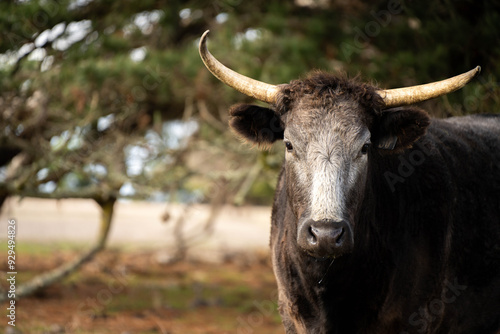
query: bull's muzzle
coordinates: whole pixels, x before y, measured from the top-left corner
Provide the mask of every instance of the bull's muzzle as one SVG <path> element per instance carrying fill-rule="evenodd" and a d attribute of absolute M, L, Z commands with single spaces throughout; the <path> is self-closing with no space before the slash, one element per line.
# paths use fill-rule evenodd
<path fill-rule="evenodd" d="M 311 256 L 319 258 L 334 258 L 351 252 L 354 244 L 351 226 L 345 221 L 337 221 L 326 219 L 324 219 L 317 221 L 310 219 L 303 219 L 299 222 L 297 240 L 299 247 L 301 248 Z"/>

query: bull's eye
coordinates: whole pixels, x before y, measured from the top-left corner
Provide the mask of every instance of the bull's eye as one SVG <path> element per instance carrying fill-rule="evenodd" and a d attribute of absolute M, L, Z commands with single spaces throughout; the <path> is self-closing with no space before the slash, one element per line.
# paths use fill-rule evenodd
<path fill-rule="evenodd" d="M 361 154 L 365 155 L 367 154 L 370 147 L 370 143 L 367 143 L 363 145 L 361 150 Z"/>
<path fill-rule="evenodd" d="M 287 141 L 285 143 L 286 148 L 288 152 L 292 152 L 293 150 L 293 144 L 292 146 L 291 142 Z"/>

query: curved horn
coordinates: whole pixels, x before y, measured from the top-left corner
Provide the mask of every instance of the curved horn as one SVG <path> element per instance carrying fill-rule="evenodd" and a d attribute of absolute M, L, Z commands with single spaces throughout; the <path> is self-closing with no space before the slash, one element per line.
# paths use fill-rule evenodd
<path fill-rule="evenodd" d="M 277 86 L 258 81 L 242 75 L 226 67 L 217 60 L 208 50 L 206 44 L 206 38 L 210 30 L 207 30 L 202 36 L 199 45 L 199 53 L 205 65 L 210 72 L 221 81 L 231 87 L 248 96 L 255 98 L 255 99 L 269 103 L 275 103 L 278 91 L 278 87 Z"/>
<path fill-rule="evenodd" d="M 462 88 L 466 84 L 482 69 L 478 65 L 476 68 L 457 76 L 443 80 L 426 84 L 396 89 L 380 90 L 377 91 L 384 101 L 387 107 L 393 107 L 412 104 L 420 102 L 446 94 Z"/>

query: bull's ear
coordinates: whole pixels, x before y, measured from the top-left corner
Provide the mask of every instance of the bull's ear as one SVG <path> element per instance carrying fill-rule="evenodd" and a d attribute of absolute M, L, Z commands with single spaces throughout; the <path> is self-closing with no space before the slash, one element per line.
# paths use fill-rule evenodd
<path fill-rule="evenodd" d="M 429 115 L 424 111 L 416 107 L 400 107 L 383 111 L 375 136 L 374 141 L 377 147 L 387 152 L 391 151 L 396 153 L 412 146 L 412 144 L 425 134 L 426 130 L 430 123 Z"/>
<path fill-rule="evenodd" d="M 229 114 L 229 124 L 232 130 L 245 139 L 260 146 L 264 146 L 272 144 L 275 140 L 283 139 L 284 130 L 279 117 L 273 110 L 258 106 L 241 104 L 231 107 Z"/>

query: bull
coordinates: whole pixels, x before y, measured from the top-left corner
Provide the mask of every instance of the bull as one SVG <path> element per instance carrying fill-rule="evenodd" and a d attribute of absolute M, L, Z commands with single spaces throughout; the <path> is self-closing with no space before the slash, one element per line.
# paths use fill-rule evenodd
<path fill-rule="evenodd" d="M 248 78 L 225 67 L 211 55 L 206 46 L 207 30 L 200 40 L 200 55 L 207 68 L 222 82 L 251 97 L 269 103 L 270 107 L 242 104 L 230 108 L 229 126 L 247 141 L 264 147 L 278 140 L 284 141 L 285 159 L 278 181 L 272 210 L 271 239 L 272 263 L 278 286 L 279 311 L 287 333 L 500 333 L 500 115 L 478 115 L 432 120 L 428 113 L 413 104 L 449 93 L 462 87 L 480 71 L 479 67 L 460 75 L 442 81 L 411 87 L 384 90 L 352 79 L 322 72 L 314 72 L 304 79 L 281 85 L 271 85 Z"/>

